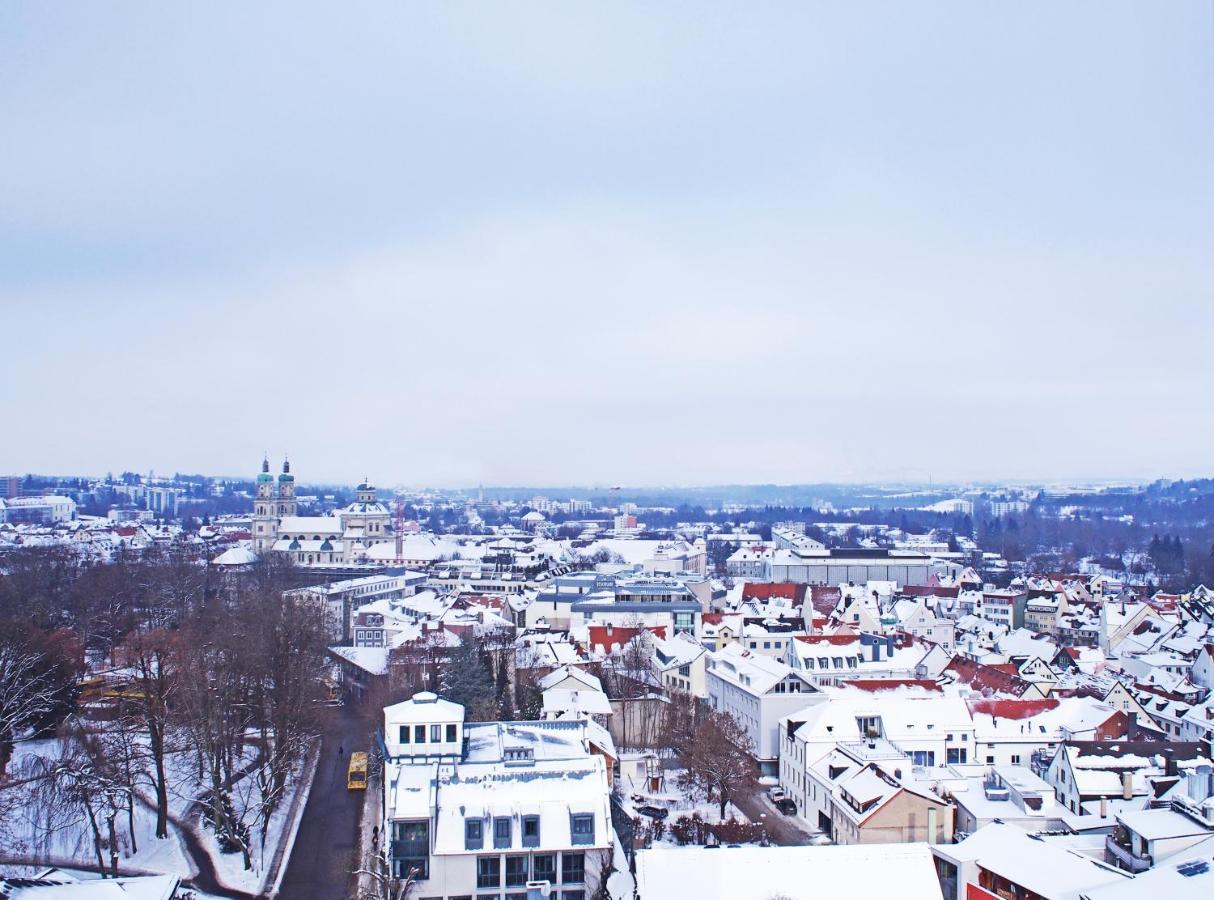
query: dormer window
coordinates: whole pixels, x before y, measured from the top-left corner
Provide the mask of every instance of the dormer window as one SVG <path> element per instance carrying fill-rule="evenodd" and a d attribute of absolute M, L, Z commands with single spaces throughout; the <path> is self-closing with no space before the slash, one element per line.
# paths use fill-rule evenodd
<path fill-rule="evenodd" d="M 594 844 L 594 817 L 590 814 L 573 814 L 571 818 L 571 841 L 574 846 Z"/>
<path fill-rule="evenodd" d="M 511 845 L 511 821 L 509 817 L 498 817 L 493 819 L 494 831 L 494 841 L 493 845 L 495 849 L 509 848 Z"/>
<path fill-rule="evenodd" d="M 467 819 L 465 822 L 465 849 L 470 850 L 482 849 L 483 845 L 483 821 L 479 818 L 475 819 Z"/>
<path fill-rule="evenodd" d="M 540 840 L 540 817 L 537 815 L 528 815 L 523 817 L 522 822 L 522 847 L 538 847 Z"/>

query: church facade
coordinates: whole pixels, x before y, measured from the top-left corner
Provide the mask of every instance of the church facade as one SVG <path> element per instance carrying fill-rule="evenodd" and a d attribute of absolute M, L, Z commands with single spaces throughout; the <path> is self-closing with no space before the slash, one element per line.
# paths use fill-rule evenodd
<path fill-rule="evenodd" d="M 259 555 L 269 552 L 285 553 L 298 565 L 353 564 L 365 559 L 367 549 L 375 544 L 393 540 L 390 511 L 376 499 L 376 488 L 366 479 L 357 487 L 356 501 L 332 514 L 323 516 L 298 516 L 294 477 L 288 461 L 284 461 L 281 472 L 276 478 L 271 474 L 267 458 L 257 478 L 251 527 L 254 552 Z"/>

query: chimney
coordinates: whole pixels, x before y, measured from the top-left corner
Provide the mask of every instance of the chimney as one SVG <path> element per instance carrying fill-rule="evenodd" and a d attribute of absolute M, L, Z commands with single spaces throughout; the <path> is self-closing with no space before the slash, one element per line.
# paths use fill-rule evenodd
<path fill-rule="evenodd" d="M 1130 801 L 1133 797 L 1133 773 L 1130 771 L 1124 771 L 1121 776 L 1122 780 L 1122 799 Z"/>
<path fill-rule="evenodd" d="M 1099 815 L 1101 819 L 1107 818 L 1108 811 L 1107 806 L 1107 798 L 1101 796 L 1100 801 Z"/>
<path fill-rule="evenodd" d="M 1198 804 L 1202 804 L 1211 794 L 1211 790 L 1214 785 L 1214 772 L 1209 765 L 1199 765 L 1187 775 L 1187 791 L 1191 800 Z"/>

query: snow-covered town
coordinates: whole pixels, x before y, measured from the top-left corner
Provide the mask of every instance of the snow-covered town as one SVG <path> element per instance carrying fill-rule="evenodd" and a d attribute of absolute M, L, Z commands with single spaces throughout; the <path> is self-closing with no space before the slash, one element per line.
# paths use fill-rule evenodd
<path fill-rule="evenodd" d="M 0 900 L 1214 900 L 1214 229 L 1214 1 L 761 0 L 398 0 L 210 2 L 3 0 L 0 20 Z"/>
<path fill-rule="evenodd" d="M 1197 897 L 1211 886 L 1201 861 L 1214 856 L 1214 593 L 1161 536 L 1114 555 L 1076 557 L 1074 544 L 998 552 L 1004 530 L 1126 528 L 1119 511 L 1128 497 L 1163 497 L 1189 486 L 1129 488 L 937 488 L 926 498 L 915 491 L 840 489 L 872 504 L 843 507 L 652 504 L 622 488 L 553 500 L 480 487 L 462 492 L 297 483 L 296 466 L 265 458 L 245 480 L 125 475 L 119 480 L 9 478 L 0 530 L 0 600 L 54 625 L 5 632 L 5 781 L 0 783 L 6 862 L 43 881 L 101 872 L 153 896 L 303 896 L 330 887 L 333 895 L 478 897 L 539 893 L 568 900 L 672 897 L 677 885 L 702 884 L 701 895 L 775 896 L 794 879 L 838 884 L 868 861 L 864 897 Z M 1171 507 L 1134 501 L 1144 519 Z M 1192 485 L 1214 502 L 1214 485 Z"/>

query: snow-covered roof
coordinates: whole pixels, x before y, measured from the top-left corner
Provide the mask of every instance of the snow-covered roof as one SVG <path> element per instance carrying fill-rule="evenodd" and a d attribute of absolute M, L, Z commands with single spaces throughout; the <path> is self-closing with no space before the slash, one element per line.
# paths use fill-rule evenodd
<path fill-rule="evenodd" d="M 0 896 L 8 900 L 169 900 L 176 895 L 181 879 L 174 875 L 125 876 L 113 879 L 82 879 L 58 869 L 52 869 L 28 879 L 0 879 Z"/>
<path fill-rule="evenodd" d="M 1085 892 L 1086 900 L 1141 900 L 1145 898 L 1166 898 L 1170 900 L 1205 900 L 1214 895 L 1214 837 L 1174 854 L 1167 860 L 1140 874 L 1131 881 L 1117 882 Z"/>
<path fill-rule="evenodd" d="M 464 727 L 467 751 L 461 760 L 424 764 L 388 760 L 385 764 L 389 819 L 430 819 L 434 824 L 433 846 L 435 855 L 467 853 L 465 824 L 468 820 L 539 815 L 542 847 L 545 851 L 609 846 L 612 839 L 605 758 L 590 752 L 590 724 L 584 720 L 560 721 L 475 723 Z M 574 843 L 571 831 L 573 815 L 592 815 L 594 822 L 592 844 Z M 511 849 L 523 850 L 521 828 L 516 825 L 511 830 Z M 520 751 L 527 757 L 520 762 Z"/>
<path fill-rule="evenodd" d="M 397 724 L 443 722 L 463 722 L 466 712 L 462 705 L 443 699 L 431 692 L 423 691 L 415 694 L 408 700 L 387 707 L 383 710 L 386 727 L 390 727 Z"/>
<path fill-rule="evenodd" d="M 1078 900 L 1081 895 L 1090 896 L 1090 889 L 1127 880 L 1129 875 L 1095 860 L 1063 844 L 1037 839 L 1014 825 L 996 822 L 984 826 L 964 840 L 952 846 L 936 848 L 936 853 L 954 862 L 972 862 L 1041 896 L 1057 900 Z"/>
<path fill-rule="evenodd" d="M 541 691 L 546 691 L 555 687 L 565 680 L 570 679 L 581 683 L 586 689 L 601 692 L 602 688 L 601 681 L 595 676 L 575 666 L 565 665 L 553 671 L 540 680 L 538 685 Z"/>
<path fill-rule="evenodd" d="M 349 662 L 355 666 L 373 675 L 383 675 L 387 673 L 389 653 L 388 648 L 335 646 L 329 648 L 329 652 Z"/>
<path fill-rule="evenodd" d="M 809 685 L 805 676 L 781 662 L 759 654 L 752 654 L 737 644 L 731 644 L 723 649 L 709 655 L 709 671 L 726 682 L 733 684 L 750 693 L 765 694 L 785 678 L 793 676 Z"/>
<path fill-rule="evenodd" d="M 212 560 L 212 564 L 224 566 L 235 566 L 250 565 L 256 563 L 258 558 L 253 552 L 243 545 L 236 545 L 223 552 Z"/>
<path fill-rule="evenodd" d="M 701 847 L 658 847 L 637 851 L 637 894 L 640 900 L 665 900 L 678 897 L 727 897 L 731 900 L 767 900 L 777 896 L 793 900 L 815 900 L 822 897 L 845 897 L 849 900 L 884 900 L 893 896 L 905 900 L 940 900 L 940 889 L 930 848 L 925 843 L 839 846 L 771 847 L 749 846 L 713 849 Z"/>

